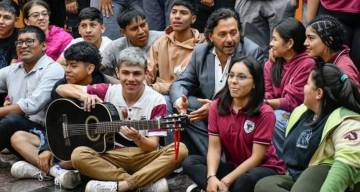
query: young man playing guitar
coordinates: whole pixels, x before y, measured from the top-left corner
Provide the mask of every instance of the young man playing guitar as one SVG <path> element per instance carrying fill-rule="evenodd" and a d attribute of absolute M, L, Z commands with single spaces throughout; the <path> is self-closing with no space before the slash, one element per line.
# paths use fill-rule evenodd
<path fill-rule="evenodd" d="M 116 140 L 115 148 L 104 153 L 100 154 L 89 147 L 82 146 L 75 149 L 72 153 L 71 157 L 72 165 L 84 175 L 96 180 L 89 181 L 84 191 L 127 191 L 145 187 L 145 191 L 155 191 L 159 192 L 168 191 L 167 183 L 164 178 L 180 165 L 183 160 L 187 157 L 188 152 L 186 147 L 181 142 L 179 146 L 178 157 L 175 159 L 176 151 L 173 143 L 160 149 L 159 148 L 159 136 L 166 136 L 166 131 L 158 130 L 139 131 L 131 127 L 122 126 L 119 136 Z M 120 84 L 116 85 L 100 84 L 88 86 L 83 86 L 71 84 L 61 85 L 56 89 L 57 93 L 64 97 L 77 99 L 84 102 L 84 111 L 90 111 L 95 105 L 95 103 L 104 101 L 112 103 L 117 108 L 122 120 L 129 120 L 155 119 L 166 115 L 166 103 L 163 96 L 144 84 L 146 69 L 146 55 L 140 48 L 130 47 L 120 52 L 116 72 L 117 76 L 120 80 Z"/>
<path fill-rule="evenodd" d="M 12 166 L 11 172 L 14 177 L 21 178 L 33 178 L 39 175 L 45 176 L 46 172 L 55 178 L 55 183 L 61 185 L 62 187 L 70 189 L 76 187 L 80 182 L 80 176 L 74 172 L 61 169 L 58 164 L 51 167 L 53 163 L 53 155 L 50 151 L 44 134 L 38 135 L 33 133 L 22 131 L 16 131 L 11 138 L 11 144 L 14 149 L 20 149 L 25 147 L 23 146 L 32 146 L 31 149 L 27 147 L 27 151 L 21 150 L 17 150 L 20 155 L 26 160 L 33 159 L 40 159 L 41 164 L 38 165 L 38 168 L 27 162 L 23 161 L 19 161 Z M 64 67 L 65 69 L 65 77 L 56 82 L 51 93 L 52 100 L 61 97 L 61 96 L 56 93 L 55 89 L 60 85 L 69 83 L 70 84 L 85 85 L 108 82 L 107 78 L 99 70 L 101 63 L 101 56 L 98 49 L 92 44 L 85 42 L 79 42 L 71 46 L 66 50 L 64 55 L 66 60 Z M 71 169 L 71 162 L 60 162 L 60 165 L 65 168 Z"/>

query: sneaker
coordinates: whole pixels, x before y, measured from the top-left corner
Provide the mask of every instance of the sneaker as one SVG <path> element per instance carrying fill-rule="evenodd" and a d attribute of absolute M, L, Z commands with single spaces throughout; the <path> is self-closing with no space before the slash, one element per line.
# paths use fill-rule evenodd
<path fill-rule="evenodd" d="M 169 192 L 167 180 L 165 178 L 161 178 L 161 179 L 152 184 L 149 185 L 144 187 L 143 192 Z"/>
<path fill-rule="evenodd" d="M 81 184 L 81 179 L 80 174 L 78 170 L 72 170 L 62 169 L 59 165 L 55 165 L 51 167 L 49 172 L 51 176 L 52 176 L 56 179 L 54 179 L 54 184 L 58 186 L 63 187 L 67 189 L 73 189 L 80 184 Z"/>
<path fill-rule="evenodd" d="M 188 187 L 187 186 L 186 192 L 205 192 L 205 191 L 201 189 L 198 185 L 194 183 L 195 184 L 193 184 Z"/>
<path fill-rule="evenodd" d="M 39 180 L 40 181 L 46 180 L 50 180 L 53 178 L 49 176 L 47 176 L 47 174 L 31 164 L 25 161 L 19 161 L 15 163 L 14 163 L 11 168 L 11 175 L 16 178 L 34 178 Z"/>
<path fill-rule="evenodd" d="M 85 192 L 117 192 L 117 183 L 113 181 L 104 181 L 92 180 L 88 182 L 85 189 Z"/>
<path fill-rule="evenodd" d="M 60 186 L 60 188 L 65 187 L 63 188 L 69 189 L 73 189 L 77 187 L 77 186 L 81 184 L 81 179 L 79 171 L 75 170 L 66 170 L 68 171 L 64 172 L 54 179 L 54 184 L 58 186 Z"/>

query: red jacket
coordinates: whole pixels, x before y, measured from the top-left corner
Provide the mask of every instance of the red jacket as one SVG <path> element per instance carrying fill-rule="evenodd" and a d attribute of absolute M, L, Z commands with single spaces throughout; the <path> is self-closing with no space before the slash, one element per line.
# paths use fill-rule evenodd
<path fill-rule="evenodd" d="M 347 74 L 352 81 L 356 84 L 359 89 L 360 87 L 360 76 L 359 72 L 357 68 L 354 64 L 349 55 L 350 49 L 346 47 L 341 51 L 340 51 L 335 55 L 332 58 L 330 62 L 334 63 L 343 73 Z"/>
<path fill-rule="evenodd" d="M 306 83 L 309 75 L 313 68 L 315 64 L 315 60 L 309 56 L 305 53 L 298 54 L 287 63 L 283 64 L 282 79 L 279 87 L 276 87 L 273 83 L 271 79 L 271 70 L 273 63 L 269 60 L 265 65 L 264 69 L 265 89 L 265 95 L 266 99 L 280 99 L 280 104 L 279 109 L 281 109 L 290 112 L 296 107 L 303 103 L 304 95 L 303 90 Z"/>

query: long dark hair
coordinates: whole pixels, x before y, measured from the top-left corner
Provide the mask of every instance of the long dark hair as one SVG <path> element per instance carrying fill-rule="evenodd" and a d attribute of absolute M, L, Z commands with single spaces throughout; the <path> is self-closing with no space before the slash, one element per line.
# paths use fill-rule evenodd
<path fill-rule="evenodd" d="M 293 18 L 286 18 L 274 27 L 273 31 L 276 31 L 285 42 L 288 42 L 292 38 L 294 43 L 292 49 L 298 54 L 304 52 L 306 48 L 304 45 L 304 42 L 306 38 L 305 33 L 305 28 L 301 22 Z M 274 64 L 271 69 L 271 79 L 273 83 L 276 87 L 279 87 L 281 83 L 282 77 L 283 63 L 284 65 L 285 61 L 284 58 L 278 57 L 280 58 L 275 58 L 275 60 Z"/>
<path fill-rule="evenodd" d="M 253 89 L 250 94 L 250 98 L 249 102 L 246 107 L 244 113 L 250 115 L 254 115 L 258 114 L 261 104 L 263 103 L 265 91 L 264 84 L 263 71 L 262 66 L 253 58 L 248 56 L 244 56 L 246 57 L 235 58 L 232 62 L 229 67 L 229 73 L 234 65 L 234 64 L 242 62 L 248 69 L 254 80 L 255 87 Z M 222 90 L 219 95 L 219 104 L 217 110 L 220 115 L 227 115 L 230 113 L 230 109 L 233 99 L 231 95 L 229 89 L 227 82 L 225 86 Z"/>
<path fill-rule="evenodd" d="M 339 68 L 334 65 L 330 63 L 325 64 L 318 62 L 310 77 L 313 81 L 316 87 L 323 89 L 324 95 L 320 107 L 320 115 L 318 119 L 329 114 L 337 108 L 344 107 L 360 114 L 360 94 L 356 85 L 349 79 L 347 75 L 342 72 Z"/>

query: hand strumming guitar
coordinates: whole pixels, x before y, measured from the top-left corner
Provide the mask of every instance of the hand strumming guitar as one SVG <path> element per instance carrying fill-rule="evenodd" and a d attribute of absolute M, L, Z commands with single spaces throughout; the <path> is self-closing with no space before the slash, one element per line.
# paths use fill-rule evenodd
<path fill-rule="evenodd" d="M 95 104 L 97 103 L 101 103 L 103 102 L 102 99 L 100 99 L 97 95 L 93 95 L 85 93 L 81 95 L 80 100 L 84 102 L 84 111 L 90 112 L 92 108 L 95 108 Z"/>

